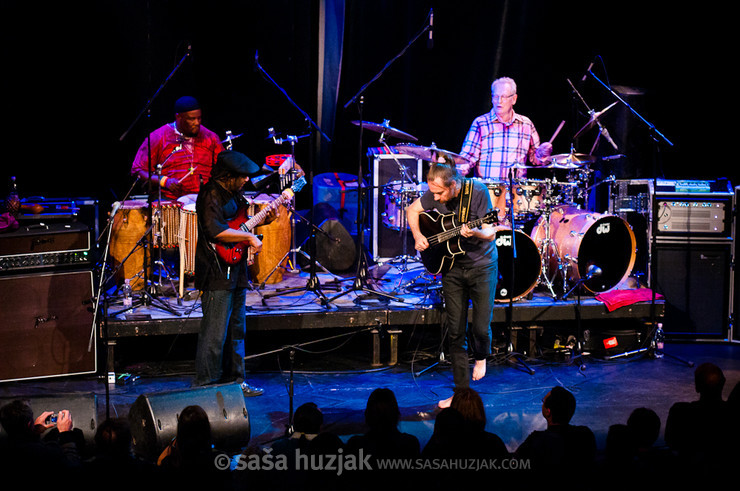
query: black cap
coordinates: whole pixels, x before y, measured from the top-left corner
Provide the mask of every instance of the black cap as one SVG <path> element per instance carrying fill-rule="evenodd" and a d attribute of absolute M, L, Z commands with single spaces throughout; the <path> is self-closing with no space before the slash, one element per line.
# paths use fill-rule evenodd
<path fill-rule="evenodd" d="M 260 171 L 260 167 L 245 155 L 239 152 L 228 150 L 224 150 L 217 155 L 216 166 L 230 173 L 240 175 L 252 176 Z"/>
<path fill-rule="evenodd" d="M 183 96 L 176 101 L 174 106 L 174 110 L 176 114 L 183 113 L 195 110 L 200 109 L 200 105 L 198 101 L 194 97 L 188 96 Z"/>

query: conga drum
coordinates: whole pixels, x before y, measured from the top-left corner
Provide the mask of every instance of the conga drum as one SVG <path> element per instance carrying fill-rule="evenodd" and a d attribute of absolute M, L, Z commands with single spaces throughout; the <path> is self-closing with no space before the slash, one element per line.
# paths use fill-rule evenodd
<path fill-rule="evenodd" d="M 145 253 L 143 244 L 137 245 L 143 238 L 149 227 L 149 212 L 147 200 L 127 200 L 122 203 L 113 220 L 110 243 L 110 254 L 113 260 L 114 267 L 118 268 L 115 276 L 117 283 L 122 284 L 125 279 L 129 279 L 133 290 L 140 290 L 144 288 L 144 272 Z"/>
<path fill-rule="evenodd" d="M 291 221 L 290 213 L 285 206 L 281 205 L 279 210 L 280 214 L 273 222 L 256 227 L 252 232 L 257 235 L 262 235 L 263 246 L 261 252 L 255 256 L 254 262 L 249 268 L 250 274 L 254 282 L 261 283 L 266 280 L 268 284 L 279 283 L 283 278 L 283 271 L 288 259 L 286 254 L 290 251 L 292 238 Z M 249 216 L 253 216 L 280 197 L 279 195 L 269 195 L 261 194 L 252 199 L 250 205 Z"/>

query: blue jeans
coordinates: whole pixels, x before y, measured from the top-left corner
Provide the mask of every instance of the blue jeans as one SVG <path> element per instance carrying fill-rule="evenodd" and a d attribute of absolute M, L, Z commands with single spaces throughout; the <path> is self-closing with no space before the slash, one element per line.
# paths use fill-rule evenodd
<path fill-rule="evenodd" d="M 491 325 L 498 271 L 497 262 L 487 266 L 468 268 L 455 265 L 442 279 L 450 353 L 455 388 L 467 388 L 470 384 L 470 371 L 468 359 L 468 339 L 475 360 L 485 360 L 491 353 Z M 468 305 L 472 300 L 472 315 L 468 326 Z"/>
<path fill-rule="evenodd" d="M 238 288 L 234 290 L 221 290 L 203 291 L 201 303 L 203 316 L 197 345 L 196 360 L 196 374 L 194 384 L 199 385 L 205 385 L 214 383 L 234 381 L 243 381 L 245 376 L 245 366 L 246 298 L 246 288 Z"/>

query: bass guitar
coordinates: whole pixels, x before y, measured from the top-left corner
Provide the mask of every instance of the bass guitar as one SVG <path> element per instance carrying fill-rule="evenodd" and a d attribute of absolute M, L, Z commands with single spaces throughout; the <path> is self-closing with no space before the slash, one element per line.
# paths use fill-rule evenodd
<path fill-rule="evenodd" d="M 433 209 L 419 213 L 419 225 L 420 231 L 428 241 L 429 247 L 420 253 L 421 260 L 428 272 L 435 275 L 444 274 L 453 266 L 456 256 L 465 253 L 460 242 L 460 233 L 463 225 L 458 224 L 454 213 L 442 214 Z M 494 210 L 483 217 L 465 223 L 470 228 L 476 228 L 485 223 L 498 223 L 498 212 Z"/>
<path fill-rule="evenodd" d="M 295 181 L 291 187 L 283 191 L 279 197 L 275 199 L 253 216 L 248 216 L 248 207 L 241 207 L 234 218 L 228 222 L 229 227 L 233 229 L 238 229 L 249 232 L 262 223 L 270 211 L 292 199 L 296 193 L 300 191 L 306 183 L 305 177 L 302 177 Z M 251 266 L 254 262 L 254 254 L 248 242 L 246 241 L 235 243 L 224 243 L 218 242 L 213 244 L 218 255 L 227 265 L 235 265 L 244 260 Z"/>

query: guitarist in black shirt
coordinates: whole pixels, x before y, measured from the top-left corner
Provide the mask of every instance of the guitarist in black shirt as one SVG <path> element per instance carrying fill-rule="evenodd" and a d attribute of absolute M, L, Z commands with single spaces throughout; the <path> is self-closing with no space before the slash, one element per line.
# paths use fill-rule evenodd
<path fill-rule="evenodd" d="M 217 383 L 240 382 L 245 396 L 260 396 L 264 390 L 252 386 L 245 381 L 246 292 L 249 284 L 246 260 L 233 264 L 226 263 L 218 254 L 214 243 L 246 243 L 257 253 L 261 251 L 262 243 L 259 237 L 236 226 L 232 227 L 233 220 L 247 204 L 241 189 L 261 168 L 241 152 L 225 150 L 219 154 L 211 173 L 210 180 L 201 188 L 196 201 L 198 232 L 195 260 L 195 286 L 201 293 L 202 318 L 196 353 L 196 372 L 194 385 L 205 385 Z M 264 219 L 267 224 L 278 216 L 279 209 L 275 209 Z"/>
<path fill-rule="evenodd" d="M 455 389 L 468 387 L 471 379 L 467 348 L 468 326 L 470 333 L 471 350 L 475 361 L 471 380 L 480 380 L 486 374 L 486 359 L 491 352 L 491 324 L 498 273 L 498 255 L 495 243 L 497 226 L 485 221 L 476 226 L 471 223 L 479 222 L 493 211 L 490 195 L 486 186 L 479 180 L 463 178 L 457 171 L 454 164 L 448 163 L 431 163 L 427 176 L 428 190 L 407 208 L 408 223 L 415 240 L 415 248 L 422 253 L 422 260 L 429 253 L 442 251 L 441 256 L 449 256 L 440 271 L 445 302 L 446 324 L 449 340 Z M 469 327 L 467 322 L 469 301 L 472 301 L 472 320 Z M 440 408 L 448 407 L 452 401 L 452 397 L 438 402 Z M 439 226 L 432 232 L 427 231 L 435 225 Z"/>

